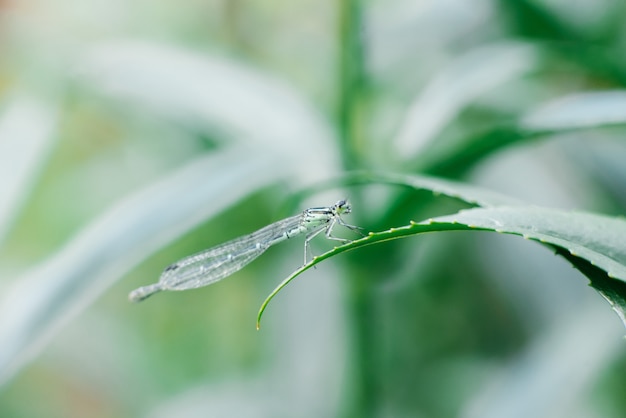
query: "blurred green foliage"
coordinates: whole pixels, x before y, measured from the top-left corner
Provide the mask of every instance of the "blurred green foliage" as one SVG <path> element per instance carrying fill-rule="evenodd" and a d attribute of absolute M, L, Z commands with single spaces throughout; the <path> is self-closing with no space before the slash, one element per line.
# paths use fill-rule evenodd
<path fill-rule="evenodd" d="M 540 246 L 512 237 L 454 232 L 427 235 L 364 248 L 334 257 L 299 278 L 274 301 L 260 333 L 253 331 L 259 302 L 301 262 L 301 242 L 280 245 L 228 280 L 196 291 L 163 294 L 137 306 L 126 302 L 129 290 L 155 281 L 163 268 L 174 260 L 248 232 L 307 207 L 329 204 L 348 195 L 354 206 L 349 222 L 374 232 L 460 211 L 467 203 L 396 185 L 367 183 L 345 186 L 337 179 L 350 170 L 432 174 L 498 191 L 536 205 L 623 215 L 626 204 L 626 129 L 625 4 L 618 0 L 551 1 L 497 0 L 295 2 L 220 0 L 190 2 L 0 1 L 0 384 L 0 417 L 244 416 L 249 417 L 491 417 L 620 417 L 624 415 L 625 358 L 621 324 L 602 299 L 586 286 L 582 274 Z M 313 244 L 316 255 L 332 247 L 321 239 Z"/>

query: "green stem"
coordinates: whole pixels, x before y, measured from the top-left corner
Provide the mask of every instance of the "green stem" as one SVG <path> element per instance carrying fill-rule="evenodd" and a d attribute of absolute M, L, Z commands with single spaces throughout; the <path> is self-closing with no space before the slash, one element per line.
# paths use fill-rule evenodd
<path fill-rule="evenodd" d="M 373 312 L 374 300 L 371 283 L 361 280 L 368 277 L 366 271 L 359 275 L 357 271 L 352 271 L 350 278 L 348 293 L 346 300 L 349 314 L 349 335 L 350 339 L 349 356 L 351 363 L 349 368 L 351 389 L 347 395 L 346 410 L 343 416 L 352 417 L 368 418 L 378 416 L 377 412 L 379 404 L 377 384 L 378 376 L 377 370 L 376 341 L 374 333 L 374 324 L 376 323 Z"/>
<path fill-rule="evenodd" d="M 364 77 L 364 57 L 362 40 L 361 36 L 362 20 L 360 5 L 360 0 L 341 0 L 340 5 L 339 28 L 340 43 L 339 54 L 339 76 L 338 123 L 344 168 L 350 170 L 357 168 L 359 142 L 361 138 L 358 131 L 358 121 L 359 103 Z"/>
<path fill-rule="evenodd" d="M 359 131 L 359 114 L 364 82 L 364 51 L 362 39 L 362 30 L 363 26 L 360 0 L 341 0 L 339 19 L 339 77 L 338 124 L 344 169 L 351 170 L 359 168 L 359 154 L 363 147 L 361 142 L 363 137 Z M 351 342 L 349 347 L 351 363 L 349 367 L 351 386 L 346 394 L 344 416 L 366 418 L 376 416 L 377 405 L 375 348 L 373 344 L 375 340 L 371 326 L 373 317 L 372 311 L 374 299 L 371 286 L 366 279 L 368 274 L 360 274 L 355 268 L 348 273 L 347 306 Z M 355 196 L 350 197 L 355 201 Z"/>

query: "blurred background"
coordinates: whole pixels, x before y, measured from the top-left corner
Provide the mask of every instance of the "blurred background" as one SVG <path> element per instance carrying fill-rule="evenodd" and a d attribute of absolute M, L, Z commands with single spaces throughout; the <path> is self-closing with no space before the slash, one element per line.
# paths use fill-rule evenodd
<path fill-rule="evenodd" d="M 354 206 L 346 221 L 372 232 L 463 209 L 454 199 L 374 184 L 343 188 L 331 180 L 351 170 L 433 174 L 479 185 L 540 205 L 624 215 L 626 203 L 626 129 L 626 3 L 619 0 L 395 0 L 285 1 L 199 0 L 182 3 L 173 1 L 3 0 L 0 9 L 0 417 L 623 417 L 626 413 L 626 361 L 623 324 L 580 273 L 541 246 L 515 237 L 480 233 L 433 234 L 370 247 L 336 257 L 307 272 L 278 295 L 266 312 L 261 332 L 255 331 L 256 312 L 264 297 L 302 262 L 302 241 L 283 243 L 222 283 L 193 291 L 160 294 L 136 306 L 126 300 L 129 290 L 157 281 L 163 268 L 178 259 L 246 233 L 311 206 L 325 206 L 349 196 Z M 545 117 L 558 104 L 574 101 L 579 112 L 546 129 Z M 332 246 L 321 237 L 312 246 L 317 255 Z M 596 129 L 577 129 L 599 115 L 604 118 Z"/>

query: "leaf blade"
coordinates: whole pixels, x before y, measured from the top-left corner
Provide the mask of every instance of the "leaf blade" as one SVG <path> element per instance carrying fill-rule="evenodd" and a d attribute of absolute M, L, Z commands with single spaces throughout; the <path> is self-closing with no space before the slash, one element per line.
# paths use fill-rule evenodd
<path fill-rule="evenodd" d="M 370 234 L 366 237 L 351 242 L 324 253 L 290 275 L 276 288 L 264 302 L 257 317 L 257 327 L 269 302 L 282 289 L 296 277 L 319 262 L 343 252 L 356 249 L 360 247 L 430 232 L 453 231 L 486 231 L 517 235 L 557 249 L 557 253 L 567 259 L 590 280 L 591 284 L 608 301 L 626 326 L 626 243 L 622 237 L 626 237 L 626 220 L 591 213 L 573 212 L 531 206 L 497 207 L 467 209 L 451 215 L 434 218 L 387 230 Z"/>

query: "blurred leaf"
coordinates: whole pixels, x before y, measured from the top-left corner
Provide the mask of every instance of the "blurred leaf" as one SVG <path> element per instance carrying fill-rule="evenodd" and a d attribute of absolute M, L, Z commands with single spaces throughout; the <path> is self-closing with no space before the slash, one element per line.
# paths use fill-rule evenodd
<path fill-rule="evenodd" d="M 233 148 L 200 158 L 143 190 L 137 192 L 112 207 L 80 232 L 58 252 L 16 280 L 12 288 L 6 290 L 0 306 L 0 383 L 4 383 L 38 352 L 60 326 L 83 309 L 116 280 L 120 278 L 146 257 L 200 223 L 217 214 L 249 194 L 274 182 L 284 174 L 282 166 L 261 151 L 245 155 L 241 148 Z"/>
<path fill-rule="evenodd" d="M 573 94 L 549 102 L 528 113 L 519 123 L 520 128 L 526 131 L 546 134 L 569 130 L 584 129 L 615 125 L 620 125 L 626 123 L 626 90 L 614 90 Z"/>
<path fill-rule="evenodd" d="M 54 107 L 31 98 L 17 96 L 8 102 L 0 115 L 0 245 L 8 231 L 15 216 L 22 204 L 28 196 L 36 180 L 36 176 L 42 168 L 42 164 L 50 150 L 54 136 L 57 115 Z"/>
<path fill-rule="evenodd" d="M 537 68 L 539 59 L 539 50 L 530 44 L 507 42 L 498 44 L 480 47 L 465 54 L 458 58 L 441 71 L 437 75 L 424 89 L 417 99 L 411 105 L 393 145 L 405 161 L 414 159 L 437 135 L 462 109 L 482 94 L 499 85 L 523 75 Z"/>
<path fill-rule="evenodd" d="M 546 324 L 548 329 L 536 337 L 518 352 L 506 360 L 491 379 L 475 388 L 474 394 L 458 416 L 465 418 L 525 418 L 530 416 L 537 417 L 604 417 L 615 416 L 589 412 L 585 405 L 589 390 L 606 372 L 607 366 L 623 353 L 623 339 L 616 335 L 616 327 L 607 322 L 607 316 L 600 310 L 581 306 L 579 310 L 572 310 L 566 313 L 565 318 L 553 324 Z"/>
<path fill-rule="evenodd" d="M 592 260 L 588 260 L 571 253 L 562 247 L 555 247 L 556 253 L 564 257 L 577 269 L 590 279 L 590 283 L 609 303 L 626 326 L 626 282 L 617 280 L 600 267 L 596 266 Z"/>
<path fill-rule="evenodd" d="M 321 174 L 333 174 L 340 165 L 334 146 L 335 136 L 328 124 L 308 102 L 297 92 L 284 83 L 256 69 L 217 55 L 202 54 L 181 48 L 148 43 L 128 41 L 104 44 L 89 50 L 76 75 L 92 88 L 100 89 L 111 96 L 138 104 L 171 120 L 221 134 L 225 137 L 263 146 L 282 156 L 286 162 L 294 161 L 294 157 L 306 153 L 307 158 L 296 160 L 301 169 L 295 173 L 319 179 Z"/>
<path fill-rule="evenodd" d="M 508 205 L 524 205 L 525 203 L 518 199 L 480 187 L 475 186 L 465 183 L 457 182 L 437 177 L 413 174 L 405 174 L 386 172 L 354 172 L 332 181 L 332 186 L 340 183 L 344 185 L 371 184 L 384 184 L 410 187 L 416 190 L 429 190 L 436 195 L 442 195 L 457 199 L 471 205 L 475 205 L 486 207 Z M 323 183 L 320 188 L 330 187 L 331 183 Z"/>
<path fill-rule="evenodd" d="M 623 187 L 626 182 L 626 144 L 622 139 L 619 131 L 605 138 L 596 136 L 594 142 L 587 142 L 577 141 L 575 146 L 569 147 L 565 150 L 568 157 L 572 158 L 575 165 L 601 185 L 622 208 L 626 207 L 626 189 Z"/>
<path fill-rule="evenodd" d="M 530 140 L 545 136 L 572 131 L 622 125 L 626 125 L 626 91 L 612 91 L 579 93 L 554 100 L 539 106 L 522 117 L 514 124 L 496 127 L 490 130 L 462 140 L 439 143 L 424 152 L 418 163 L 422 171 L 437 175 L 458 176 L 471 168 L 485 157 L 501 149 L 516 143 Z"/>
<path fill-rule="evenodd" d="M 537 4 L 536 2 L 524 0 L 499 0 L 500 5 L 504 11 L 510 13 L 509 19 L 511 23 L 507 26 L 523 36 L 527 36 L 535 38 L 544 38 L 558 40 L 576 41 L 581 41 L 580 36 L 577 32 L 564 23 L 561 17 L 550 12 L 549 8 L 542 4 Z"/>

